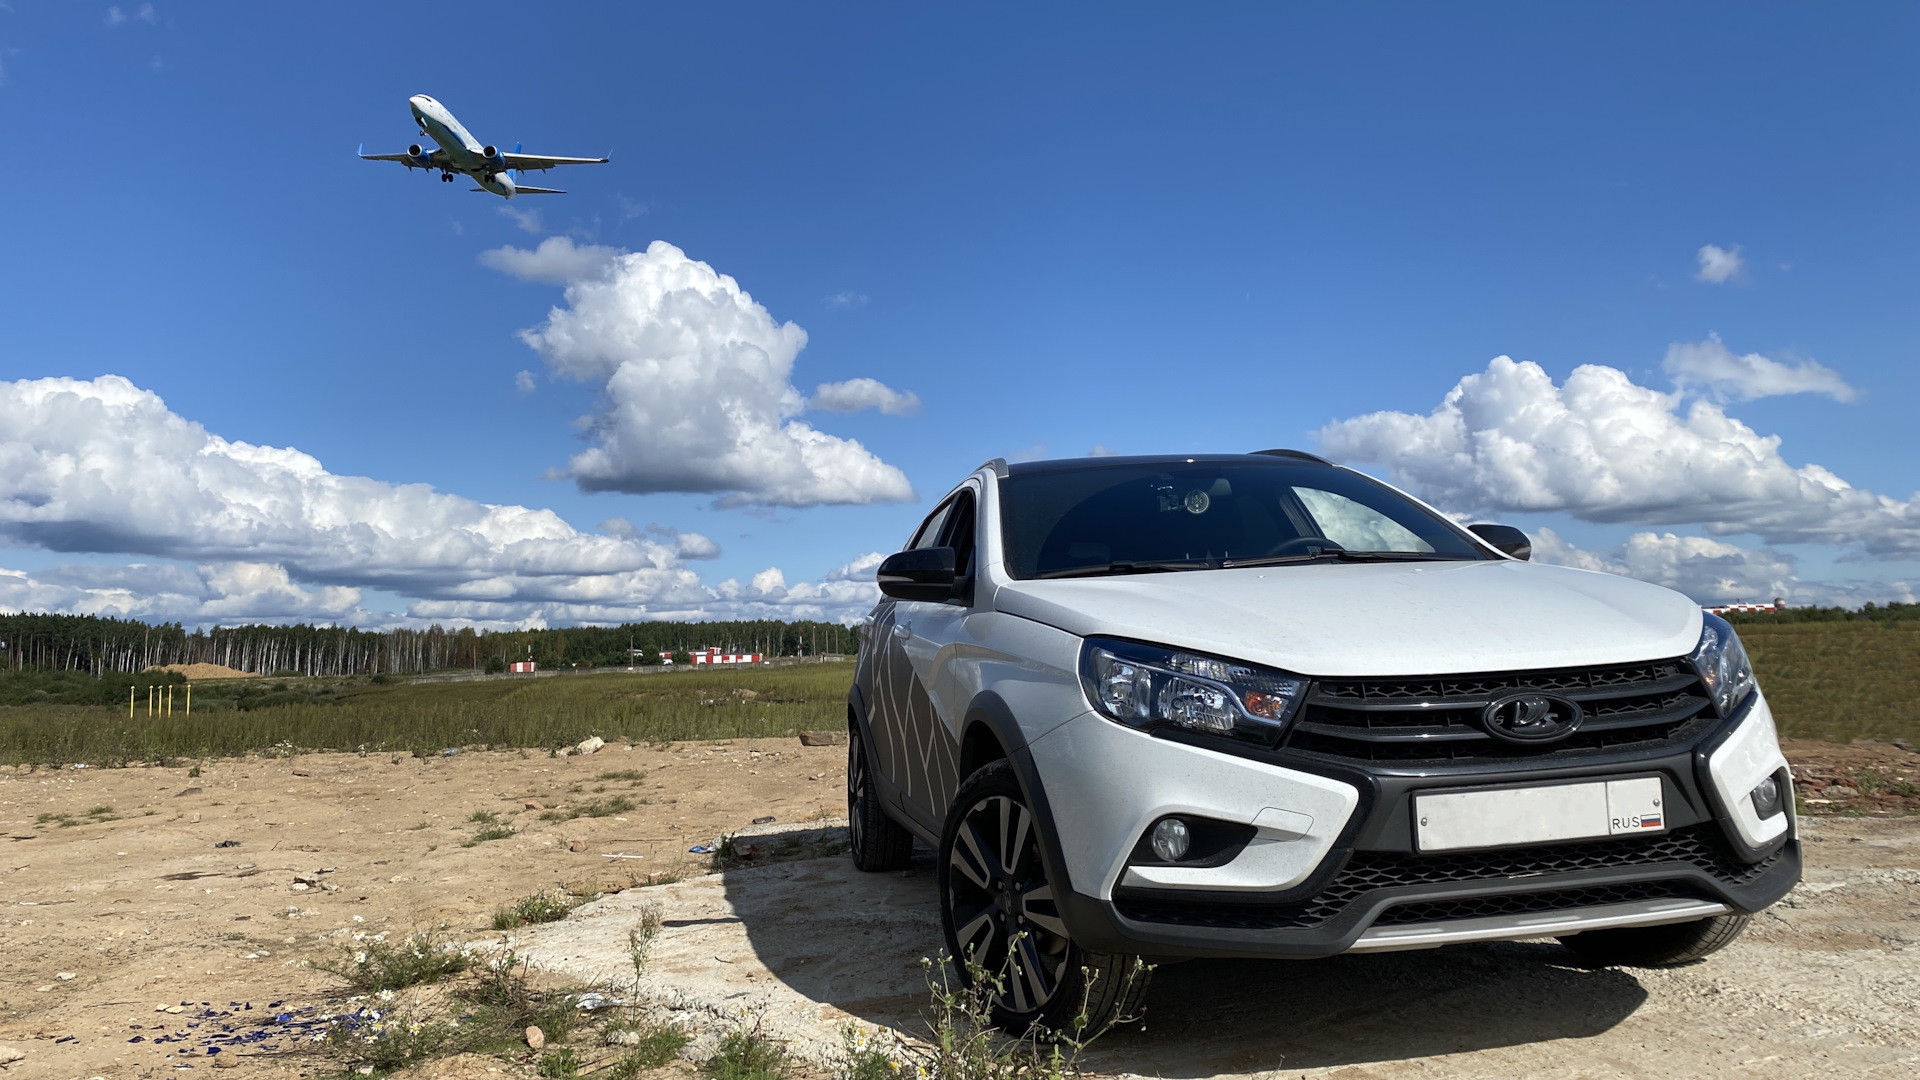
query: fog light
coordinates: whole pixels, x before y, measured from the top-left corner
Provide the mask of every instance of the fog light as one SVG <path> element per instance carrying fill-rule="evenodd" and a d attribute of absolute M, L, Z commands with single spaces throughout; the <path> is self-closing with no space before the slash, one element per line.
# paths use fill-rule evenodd
<path fill-rule="evenodd" d="M 1166 862 L 1176 862 L 1183 858 L 1189 849 L 1191 837 L 1186 823 L 1178 818 L 1169 817 L 1157 822 L 1151 833 L 1150 842 L 1154 854 Z"/>
<path fill-rule="evenodd" d="M 1750 792 L 1750 799 L 1758 817 L 1764 820 L 1782 812 L 1782 790 L 1778 777 L 1774 775 L 1766 778 Z"/>

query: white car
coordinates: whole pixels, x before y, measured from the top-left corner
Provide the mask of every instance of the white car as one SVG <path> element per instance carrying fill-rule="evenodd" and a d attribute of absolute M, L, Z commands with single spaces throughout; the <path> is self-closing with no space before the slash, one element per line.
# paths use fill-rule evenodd
<path fill-rule="evenodd" d="M 848 791 L 854 862 L 865 871 L 906 868 L 916 837 L 934 848 L 948 950 L 990 974 L 994 1020 L 1010 1030 L 1063 1029 L 1085 1004 L 1093 1024 L 1130 1012 L 1144 986 L 1135 962 L 1190 957 L 1301 957 L 1555 936 L 1588 962 L 1659 966 L 1716 951 L 1800 878 L 1791 782 L 1769 709 L 1732 627 L 1676 592 L 1623 577 L 1528 562 L 1528 540 L 1509 526 L 1460 527 L 1421 502 L 1357 472 L 1296 452 L 988 463 L 954 489 L 878 572 L 883 598 L 866 624 L 850 699 Z"/>

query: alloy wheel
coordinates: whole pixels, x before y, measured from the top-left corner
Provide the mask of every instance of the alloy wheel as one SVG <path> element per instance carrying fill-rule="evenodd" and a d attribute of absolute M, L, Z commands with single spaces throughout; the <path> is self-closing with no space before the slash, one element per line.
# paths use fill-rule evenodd
<path fill-rule="evenodd" d="M 1070 942 L 1041 860 L 1034 816 L 1017 799 L 995 794 L 975 803 L 959 824 L 948 853 L 948 911 L 954 938 L 965 960 L 977 965 L 986 978 L 1000 982 L 995 995 L 1001 1008 L 1023 1014 L 1039 1010 L 1055 996 L 1068 973 Z"/>

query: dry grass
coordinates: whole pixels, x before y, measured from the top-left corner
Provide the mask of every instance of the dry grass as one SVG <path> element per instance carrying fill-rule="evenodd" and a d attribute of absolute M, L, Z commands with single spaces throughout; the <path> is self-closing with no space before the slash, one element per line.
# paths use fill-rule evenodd
<path fill-rule="evenodd" d="M 1738 628 L 1783 735 L 1840 742 L 1867 737 L 1885 742 L 1898 738 L 1920 743 L 1920 620 L 1899 622 L 1793 623 L 1744 623 Z"/>
<path fill-rule="evenodd" d="M 853 664 L 841 663 L 731 672 L 615 673 L 533 679 L 420 684 L 378 684 L 366 679 L 292 679 L 246 708 L 209 693 L 196 693 L 194 716 L 127 718 L 125 706 L 24 705 L 0 707 L 0 764 L 112 764 L 230 756 L 263 751 L 360 750 L 372 753 L 436 754 L 454 746 L 560 750 L 592 735 L 638 742 L 778 736 L 842 724 Z M 751 699 L 730 693 L 742 688 L 756 692 Z"/>

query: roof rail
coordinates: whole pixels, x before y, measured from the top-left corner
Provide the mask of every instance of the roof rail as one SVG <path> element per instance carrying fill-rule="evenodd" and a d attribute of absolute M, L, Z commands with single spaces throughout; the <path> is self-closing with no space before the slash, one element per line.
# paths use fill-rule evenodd
<path fill-rule="evenodd" d="M 1335 463 L 1316 455 L 1297 450 L 1276 448 L 1254 451 L 1253 454 L 1259 456 L 1268 456 L 1301 460 L 1327 465 L 1334 465 Z"/>
<path fill-rule="evenodd" d="M 997 457 L 984 463 L 981 468 L 991 469 L 996 477 L 1003 479 L 1009 476 L 1008 462 L 1003 458 Z"/>

